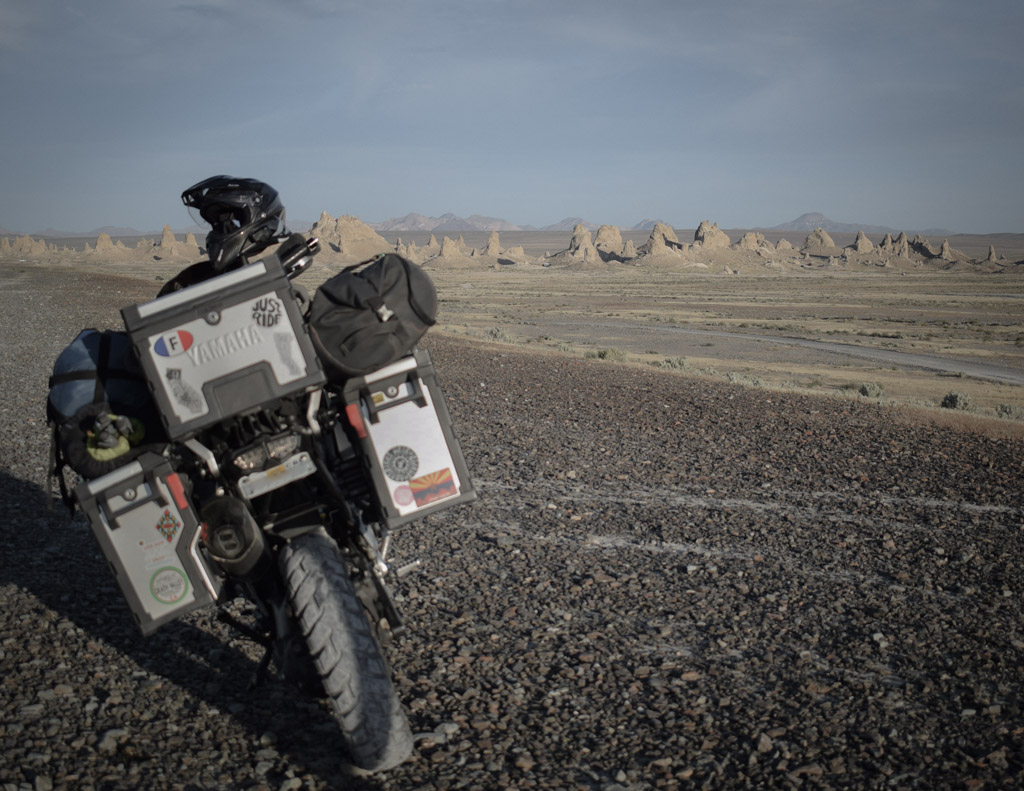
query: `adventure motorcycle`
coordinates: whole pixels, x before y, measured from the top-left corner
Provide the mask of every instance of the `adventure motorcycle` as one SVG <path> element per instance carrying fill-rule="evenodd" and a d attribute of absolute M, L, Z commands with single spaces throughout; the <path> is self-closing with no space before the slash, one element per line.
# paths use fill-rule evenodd
<path fill-rule="evenodd" d="M 135 359 L 116 361 L 106 332 L 107 356 L 90 374 L 106 387 L 100 408 L 64 421 L 97 458 L 97 444 L 129 448 L 103 475 L 87 477 L 74 492 L 144 635 L 200 606 L 219 605 L 219 618 L 266 647 L 258 678 L 271 668 L 306 691 L 328 697 L 355 765 L 374 772 L 395 766 L 411 754 L 413 739 L 381 647 L 406 628 L 389 590 L 395 580 L 416 567 L 418 560 L 395 569 L 388 560 L 392 528 L 476 496 L 428 355 L 408 341 L 419 336 L 415 329 L 389 345 L 380 334 L 385 324 L 399 325 L 409 314 L 410 291 L 426 288 L 406 260 L 384 255 L 361 271 L 346 271 L 321 286 L 313 299 L 292 280 L 308 268 L 319 248 L 317 240 L 292 235 L 272 254 L 121 311 L 128 333 L 116 333 L 115 341 L 129 343 Z M 146 416 L 137 391 L 117 399 L 115 378 L 147 382 L 152 415 Z M 225 606 L 240 596 L 255 605 L 256 622 L 246 624 Z M 376 340 L 360 347 L 358 332 L 340 342 L 338 333 L 362 322 Z M 57 364 L 51 390 L 77 380 Z M 342 358 L 358 347 L 369 357 L 360 362 Z M 146 441 L 135 441 L 150 420 Z"/>

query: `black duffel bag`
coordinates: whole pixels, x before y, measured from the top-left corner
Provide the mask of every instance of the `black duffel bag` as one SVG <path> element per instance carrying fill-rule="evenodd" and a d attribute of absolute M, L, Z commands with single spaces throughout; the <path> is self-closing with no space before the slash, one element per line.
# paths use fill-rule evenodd
<path fill-rule="evenodd" d="M 435 321 L 437 306 L 437 295 L 431 279 L 419 266 L 394 253 L 380 255 L 367 266 L 356 271 L 362 264 L 347 268 L 322 284 L 313 298 L 309 320 L 310 336 L 329 379 L 337 381 L 373 372 L 408 354 Z"/>

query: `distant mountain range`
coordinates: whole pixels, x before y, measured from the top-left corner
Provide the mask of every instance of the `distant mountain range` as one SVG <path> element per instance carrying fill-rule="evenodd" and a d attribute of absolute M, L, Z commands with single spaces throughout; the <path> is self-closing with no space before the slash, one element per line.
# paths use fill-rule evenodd
<path fill-rule="evenodd" d="M 427 231 L 431 232 L 448 231 L 478 231 L 489 230 L 507 231 L 524 230 L 520 227 L 502 219 L 478 215 L 462 218 L 449 212 L 439 217 L 428 217 L 413 212 L 403 217 L 390 219 L 382 222 L 367 224 L 376 231 Z"/>
<path fill-rule="evenodd" d="M 768 228 L 759 228 L 755 230 L 811 232 L 819 228 L 827 232 L 844 233 L 856 233 L 863 230 L 867 234 L 883 234 L 888 233 L 897 234 L 902 230 L 889 227 L 837 222 L 832 220 L 820 213 L 806 213 L 792 221 Z M 927 235 L 952 235 L 952 232 L 945 229 L 926 229 L 918 232 Z"/>

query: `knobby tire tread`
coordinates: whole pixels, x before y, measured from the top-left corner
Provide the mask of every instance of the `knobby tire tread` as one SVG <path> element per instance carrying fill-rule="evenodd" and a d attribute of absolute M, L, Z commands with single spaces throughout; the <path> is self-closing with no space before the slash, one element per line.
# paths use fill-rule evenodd
<path fill-rule="evenodd" d="M 313 532 L 293 539 L 281 552 L 280 563 L 293 609 L 355 764 L 368 771 L 382 771 L 403 762 L 412 753 L 413 739 L 406 717 L 391 680 L 387 664 L 373 635 L 344 563 L 333 540 L 325 532 Z"/>

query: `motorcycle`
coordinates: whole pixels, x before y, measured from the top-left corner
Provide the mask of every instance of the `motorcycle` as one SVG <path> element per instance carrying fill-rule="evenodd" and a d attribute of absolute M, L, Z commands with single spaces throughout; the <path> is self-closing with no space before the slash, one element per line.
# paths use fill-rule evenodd
<path fill-rule="evenodd" d="M 396 566 L 388 560 L 393 529 L 441 509 L 470 501 L 476 496 L 427 352 L 412 347 L 363 375 L 338 376 L 324 358 L 323 317 L 314 322 L 309 293 L 293 281 L 308 269 L 320 246 L 315 238 L 293 238 L 280 251 L 213 278 L 122 310 L 126 329 L 159 416 L 161 436 L 115 469 L 78 485 L 74 493 L 142 631 L 146 635 L 200 607 L 217 606 L 219 619 L 266 648 L 255 679 L 261 684 L 271 670 L 303 691 L 328 698 L 354 764 L 371 772 L 390 769 L 411 755 L 413 740 L 383 649 L 407 628 L 390 591 L 398 579 L 418 568 L 419 560 Z M 230 605 L 240 597 L 252 604 L 257 618 L 248 623 L 232 613 Z M 394 311 L 377 298 L 369 309 L 380 323 L 394 319 Z"/>

